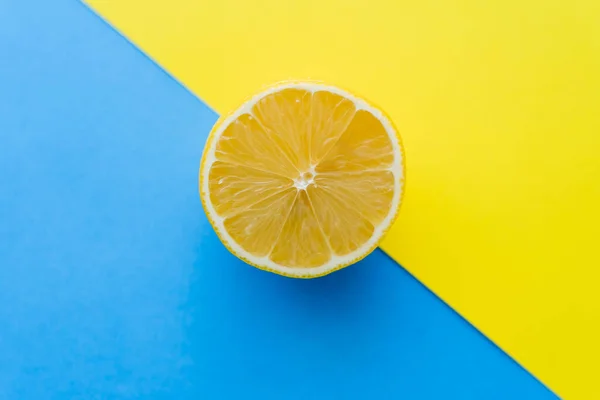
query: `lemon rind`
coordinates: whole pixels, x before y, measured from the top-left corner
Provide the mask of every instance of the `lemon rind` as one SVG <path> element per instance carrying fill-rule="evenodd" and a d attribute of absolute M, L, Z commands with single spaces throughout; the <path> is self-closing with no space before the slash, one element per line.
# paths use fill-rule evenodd
<path fill-rule="evenodd" d="M 288 81 L 275 84 L 258 93 L 250 98 L 234 111 L 220 117 L 209 134 L 203 153 L 200 165 L 199 178 L 199 189 L 201 201 L 209 221 L 220 240 L 230 252 L 245 262 L 257 268 L 284 276 L 296 278 L 314 278 L 326 275 L 358 262 L 374 251 L 398 217 L 405 191 L 405 155 L 403 143 L 397 129 L 389 117 L 379 108 L 352 93 L 337 87 L 314 81 Z M 307 268 L 282 266 L 265 257 L 256 257 L 244 250 L 228 233 L 223 224 L 223 218 L 217 214 L 210 199 L 208 183 L 208 173 L 212 165 L 216 160 L 215 152 L 218 139 L 229 124 L 245 113 L 249 113 L 253 106 L 262 98 L 270 94 L 290 88 L 306 90 L 311 92 L 322 91 L 328 91 L 350 99 L 355 105 L 357 110 L 365 110 L 373 114 L 383 125 L 390 138 L 395 155 L 393 164 L 390 170 L 394 175 L 396 184 L 389 213 L 377 227 L 369 240 L 365 244 L 349 254 L 342 256 L 332 255 L 330 260 L 321 266 Z"/>

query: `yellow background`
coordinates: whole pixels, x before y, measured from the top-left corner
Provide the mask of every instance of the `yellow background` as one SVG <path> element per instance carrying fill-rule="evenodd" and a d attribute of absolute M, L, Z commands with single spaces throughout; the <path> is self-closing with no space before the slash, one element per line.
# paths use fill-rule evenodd
<path fill-rule="evenodd" d="M 384 107 L 400 129 L 407 150 L 407 192 L 399 220 L 383 244 L 383 249 L 553 390 L 566 399 L 600 399 L 598 380 L 600 352 L 600 261 L 598 242 L 600 235 L 600 63 L 600 2 L 596 0 L 426 0 L 422 1 L 362 0 L 224 0 L 206 1 L 90 0 L 92 7 L 219 113 L 228 111 L 266 84 L 289 78 L 314 78 L 341 85 Z"/>

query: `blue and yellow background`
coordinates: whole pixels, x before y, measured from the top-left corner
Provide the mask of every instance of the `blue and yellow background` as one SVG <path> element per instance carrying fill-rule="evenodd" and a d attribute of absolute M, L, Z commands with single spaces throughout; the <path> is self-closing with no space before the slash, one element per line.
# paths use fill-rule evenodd
<path fill-rule="evenodd" d="M 111 0 L 30 2 L 0 0 L 0 399 L 402 399 L 593 399 L 600 396 L 597 384 L 600 328 L 599 261 L 596 246 L 600 232 L 600 7 L 594 0 L 497 2 L 429 0 L 423 2 L 351 1 L 223 1 L 219 2 Z M 325 79 L 364 95 L 387 110 L 402 132 L 407 151 L 408 171 L 407 192 L 399 220 L 380 249 L 359 264 L 318 280 L 291 280 L 251 268 L 226 252 L 204 217 L 197 193 L 197 169 L 206 135 L 218 116 L 264 85 L 283 78 Z"/>

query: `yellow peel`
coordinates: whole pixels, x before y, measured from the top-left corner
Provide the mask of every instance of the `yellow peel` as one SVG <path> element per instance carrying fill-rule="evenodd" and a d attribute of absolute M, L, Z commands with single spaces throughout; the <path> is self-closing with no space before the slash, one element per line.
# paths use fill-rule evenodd
<path fill-rule="evenodd" d="M 378 108 L 345 90 L 315 82 L 294 82 L 278 83 L 250 98 L 237 109 L 219 119 L 209 134 L 200 165 L 199 180 L 200 197 L 208 218 L 218 236 L 227 249 L 243 261 L 260 269 L 295 278 L 311 278 L 326 275 L 361 260 L 374 250 L 397 217 L 404 193 L 405 159 L 401 139 L 390 119 Z"/>

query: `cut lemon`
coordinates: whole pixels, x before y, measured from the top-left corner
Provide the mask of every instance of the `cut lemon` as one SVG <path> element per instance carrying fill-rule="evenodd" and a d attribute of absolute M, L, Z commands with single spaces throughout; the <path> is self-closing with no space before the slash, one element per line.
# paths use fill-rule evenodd
<path fill-rule="evenodd" d="M 365 101 L 337 88 L 314 83 L 292 82 L 277 85 L 253 97 L 233 112 L 221 118 L 211 131 L 203 155 L 200 170 L 200 195 L 209 220 L 223 243 L 236 256 L 256 267 L 287 276 L 305 278 L 322 276 L 358 261 L 373 251 L 396 217 L 401 203 L 404 178 L 404 157 L 400 139 L 389 119 L 379 110 Z"/>

